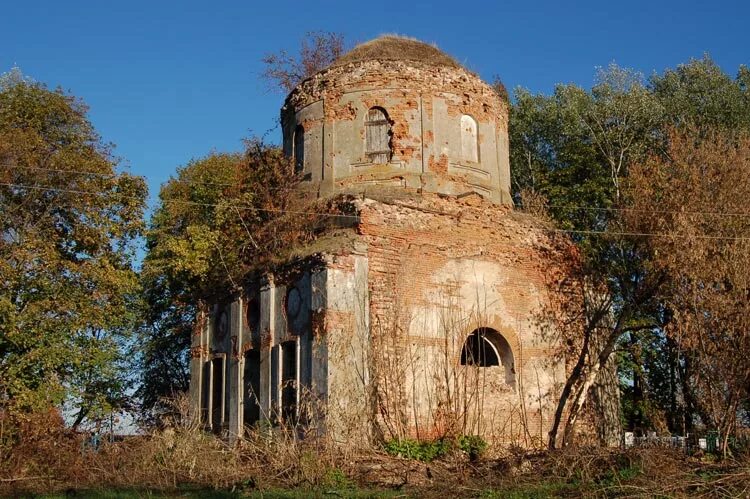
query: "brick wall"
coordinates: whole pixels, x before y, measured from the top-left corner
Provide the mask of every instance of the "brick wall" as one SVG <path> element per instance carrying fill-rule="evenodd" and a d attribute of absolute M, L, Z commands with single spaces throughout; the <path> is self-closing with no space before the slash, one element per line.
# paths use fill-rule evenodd
<path fill-rule="evenodd" d="M 532 445 L 544 442 L 566 371 L 556 324 L 548 318 L 559 303 L 571 300 L 562 286 L 576 257 L 572 246 L 565 238 L 546 230 L 537 220 L 472 196 L 461 200 L 425 195 L 419 200 L 383 202 L 368 199 L 357 201 L 362 219 L 357 231 L 367 244 L 370 316 L 375 375 L 384 377 L 378 384 L 385 387 L 394 406 L 388 410 L 406 422 L 396 431 L 425 438 L 446 432 L 480 433 L 497 442 Z M 506 339 L 513 353 L 515 380 L 508 384 L 501 367 L 481 368 L 461 366 L 459 361 L 465 337 L 478 328 L 490 328 Z M 386 426 L 394 426 L 394 422 L 381 421 Z"/>

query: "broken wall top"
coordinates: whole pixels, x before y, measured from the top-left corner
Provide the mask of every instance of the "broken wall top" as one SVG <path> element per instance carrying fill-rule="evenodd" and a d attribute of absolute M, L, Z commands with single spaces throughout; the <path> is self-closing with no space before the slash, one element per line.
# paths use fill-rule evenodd
<path fill-rule="evenodd" d="M 411 40 L 386 37 L 359 46 L 327 68 L 302 82 L 289 94 L 281 111 L 285 153 L 294 158 L 304 179 L 303 189 L 317 191 L 324 195 L 362 190 L 376 184 L 456 196 L 474 192 L 497 204 L 511 205 L 508 127 L 508 105 L 492 87 L 432 46 Z"/>

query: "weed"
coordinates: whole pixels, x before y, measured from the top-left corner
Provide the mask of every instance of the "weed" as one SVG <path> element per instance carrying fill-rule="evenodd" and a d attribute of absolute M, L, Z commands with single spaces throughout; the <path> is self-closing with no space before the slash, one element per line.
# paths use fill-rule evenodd
<path fill-rule="evenodd" d="M 457 440 L 459 449 L 460 449 L 466 453 L 471 461 L 475 461 L 484 453 L 487 448 L 487 442 L 481 437 L 477 435 L 462 435 Z"/>
<path fill-rule="evenodd" d="M 447 454 L 452 449 L 452 442 L 447 439 L 441 439 L 430 441 L 421 441 L 410 439 L 395 439 L 385 443 L 385 451 L 390 455 L 409 459 L 413 459 L 425 462 L 430 462 Z"/>
<path fill-rule="evenodd" d="M 356 485 L 340 468 L 331 468 L 326 472 L 323 483 L 325 487 L 340 490 L 352 490 L 356 489 Z"/>

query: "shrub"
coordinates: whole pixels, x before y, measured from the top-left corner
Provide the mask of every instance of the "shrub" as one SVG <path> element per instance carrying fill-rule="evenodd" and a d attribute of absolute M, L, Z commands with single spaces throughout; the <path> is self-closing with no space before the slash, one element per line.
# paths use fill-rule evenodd
<path fill-rule="evenodd" d="M 427 462 L 429 462 L 441 457 L 448 453 L 452 447 L 452 442 L 447 439 L 439 439 L 431 441 L 421 441 L 410 439 L 403 439 L 401 440 L 395 439 L 385 443 L 385 451 L 390 455 Z"/>
<path fill-rule="evenodd" d="M 463 435 L 458 438 L 458 447 L 468 455 L 469 459 L 473 461 L 479 458 L 485 451 L 487 447 L 487 442 L 481 437 L 477 435 Z"/>

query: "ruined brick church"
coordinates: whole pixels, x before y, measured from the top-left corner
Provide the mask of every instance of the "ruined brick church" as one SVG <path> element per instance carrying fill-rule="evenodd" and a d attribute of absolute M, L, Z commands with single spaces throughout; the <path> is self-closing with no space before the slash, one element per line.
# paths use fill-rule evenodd
<path fill-rule="evenodd" d="M 323 434 L 335 440 L 414 437 L 429 438 L 449 434 L 480 435 L 491 441 L 527 445 L 545 441 L 566 368 L 554 326 L 544 316 L 558 298 L 565 257 L 553 234 L 531 216 L 514 211 L 510 191 L 508 104 L 493 88 L 434 46 L 406 38 L 385 36 L 357 46 L 327 68 L 301 82 L 288 96 L 281 111 L 283 147 L 303 177 L 302 187 L 353 208 L 347 224 L 321 238 L 260 279 L 245 283 L 244 290 L 225 302 L 215 304 L 192 336 L 191 397 L 194 412 L 206 427 L 234 438 L 254 424 L 292 426 Z"/>

